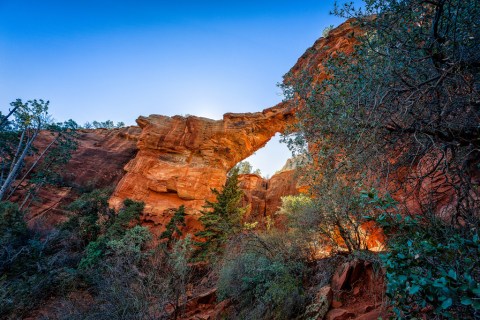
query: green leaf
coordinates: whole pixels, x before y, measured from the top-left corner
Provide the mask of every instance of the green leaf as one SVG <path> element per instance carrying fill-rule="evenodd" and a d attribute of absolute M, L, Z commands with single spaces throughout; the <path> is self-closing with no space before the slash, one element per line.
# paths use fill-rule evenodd
<path fill-rule="evenodd" d="M 451 269 L 450 269 L 448 273 L 448 275 L 451 279 L 456 280 L 457 280 L 457 275 L 455 271 Z"/>
<path fill-rule="evenodd" d="M 448 309 L 452 304 L 452 300 L 453 299 L 449 298 L 447 299 L 442 303 L 441 308 L 444 309 Z"/>
<path fill-rule="evenodd" d="M 473 308 L 476 310 L 480 310 L 480 301 L 476 300 L 473 300 Z"/>
<path fill-rule="evenodd" d="M 467 306 L 472 304 L 472 299 L 468 297 L 463 297 L 462 296 L 461 301 L 462 304 Z"/>
<path fill-rule="evenodd" d="M 405 282 L 407 279 L 408 278 L 404 275 L 400 275 L 399 277 L 398 275 L 398 280 L 401 282 Z"/>
<path fill-rule="evenodd" d="M 415 285 L 413 286 L 409 289 L 409 294 L 412 295 L 413 295 L 420 291 L 421 288 L 419 287 L 421 286 Z"/>

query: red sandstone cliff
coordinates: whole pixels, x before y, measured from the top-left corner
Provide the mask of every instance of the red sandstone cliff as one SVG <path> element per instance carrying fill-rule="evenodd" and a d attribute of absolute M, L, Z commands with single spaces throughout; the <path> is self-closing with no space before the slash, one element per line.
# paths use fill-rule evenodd
<path fill-rule="evenodd" d="M 299 179 L 294 169 L 289 170 L 283 170 L 278 172 L 269 179 L 266 179 L 254 174 L 239 175 L 239 186 L 244 192 L 242 203 L 247 209 L 244 219 L 249 222 L 255 222 L 266 223 L 266 217 L 274 218 L 274 215 L 281 205 L 281 197 L 289 195 L 295 195 L 302 191 L 304 187 L 299 183 Z"/>
<path fill-rule="evenodd" d="M 123 166 L 136 155 L 136 141 L 140 132 L 139 127 L 127 127 L 119 129 L 80 130 L 77 138 L 78 148 L 73 154 L 71 159 L 64 169 L 63 179 L 65 183 L 64 187 L 48 186 L 40 189 L 35 201 L 30 206 L 26 219 L 31 226 L 39 223 L 43 226 L 48 227 L 66 219 L 62 207 L 76 199 L 82 190 L 115 186 L 124 174 Z M 41 150 L 51 141 L 52 136 L 48 134 L 42 134 L 37 139 L 35 146 Z"/>
<path fill-rule="evenodd" d="M 221 188 L 225 181 L 227 172 L 237 163 L 246 158 L 262 147 L 278 132 L 282 132 L 286 126 L 294 121 L 294 109 L 287 103 L 281 103 L 276 106 L 257 113 L 225 114 L 222 120 L 214 120 L 192 116 L 184 117 L 178 116 L 170 117 L 155 115 L 140 118 L 136 121 L 142 129 L 137 146 L 139 150 L 136 157 L 125 166 L 126 173 L 118 185 L 110 201 L 112 206 L 119 207 L 125 198 L 142 201 L 146 204 L 144 212 L 144 222 L 162 226 L 170 217 L 170 209 L 185 205 L 190 214 L 198 214 L 206 199 L 213 200 L 210 188 Z"/>

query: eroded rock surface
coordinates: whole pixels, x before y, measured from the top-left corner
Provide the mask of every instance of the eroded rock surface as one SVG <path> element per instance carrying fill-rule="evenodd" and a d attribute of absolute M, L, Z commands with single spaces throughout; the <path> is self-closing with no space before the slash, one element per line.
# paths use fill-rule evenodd
<path fill-rule="evenodd" d="M 170 117 L 158 115 L 137 118 L 137 122 L 142 129 L 137 146 L 139 150 L 136 157 L 125 166 L 126 173 L 118 185 L 110 201 L 111 205 L 118 208 L 125 198 L 146 202 L 144 222 L 162 226 L 169 218 L 165 211 L 184 204 L 190 214 L 196 214 L 202 207 L 206 199 L 213 200 L 210 188 L 221 188 L 225 181 L 227 172 L 237 163 L 249 156 L 262 147 L 278 132 L 283 132 L 286 126 L 294 121 L 294 109 L 287 103 L 281 103 L 276 106 L 256 113 L 226 113 L 221 121 L 192 116 L 185 117 L 179 116 Z"/>
<path fill-rule="evenodd" d="M 63 207 L 77 198 L 78 194 L 86 190 L 98 188 L 114 187 L 124 174 L 123 166 L 135 156 L 137 139 L 140 133 L 140 128 L 134 126 L 117 129 L 79 130 L 77 139 L 78 147 L 71 159 L 64 169 L 62 174 L 63 186 L 48 186 L 41 188 L 36 196 L 36 200 L 31 203 L 26 218 L 30 226 L 36 225 L 47 228 L 65 219 L 65 214 Z M 52 136 L 48 133 L 39 135 L 35 145 L 40 151 L 51 142 Z M 22 187 L 11 201 L 15 201 L 22 196 Z"/>
<path fill-rule="evenodd" d="M 295 195 L 301 192 L 305 189 L 295 169 L 283 170 L 278 172 L 269 179 L 262 178 L 261 176 L 253 174 L 239 175 L 239 186 L 244 192 L 244 196 L 242 202 L 242 206 L 246 207 L 246 212 L 243 220 L 249 222 L 258 222 L 262 224 L 267 223 L 266 218 L 269 217 L 272 221 L 277 219 L 274 215 L 278 210 L 282 202 L 282 197 L 290 195 Z"/>

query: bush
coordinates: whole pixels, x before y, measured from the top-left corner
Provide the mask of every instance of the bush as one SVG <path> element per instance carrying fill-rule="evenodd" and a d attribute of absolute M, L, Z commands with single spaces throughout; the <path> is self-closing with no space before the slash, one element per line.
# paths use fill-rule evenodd
<path fill-rule="evenodd" d="M 389 252 L 381 256 L 386 269 L 387 284 L 387 294 L 390 299 L 398 318 L 409 318 L 414 317 L 421 313 L 428 313 L 430 318 L 434 316 L 452 319 L 477 319 L 480 315 L 480 244 L 478 228 L 456 228 L 441 221 L 434 217 L 430 217 L 425 223 L 406 217 L 383 215 L 379 221 L 388 229 L 394 228 L 396 235 L 389 240 Z"/>
<path fill-rule="evenodd" d="M 66 207 L 67 210 L 73 213 L 69 220 L 62 225 L 61 229 L 76 233 L 84 246 L 85 246 L 90 242 L 96 240 L 102 231 L 102 223 L 98 220 L 103 220 L 107 217 L 115 215 L 114 214 L 113 210 L 109 208 L 108 201 L 112 191 L 113 190 L 107 188 L 105 189 L 96 189 L 90 192 L 82 194 L 79 198 Z"/>
<path fill-rule="evenodd" d="M 311 198 L 305 195 L 289 196 L 282 198 L 282 206 L 277 214 L 285 214 L 288 218 L 290 226 L 304 237 L 315 252 L 326 246 L 335 251 L 347 251 L 351 253 L 357 251 L 368 250 L 367 240 L 373 228 L 366 228 L 364 224 L 368 221 L 370 216 L 374 217 L 395 205 L 395 202 L 388 194 L 382 197 L 373 189 L 369 192 L 360 191 L 361 185 L 353 187 L 347 185 L 339 179 L 325 176 L 323 181 L 312 189 L 316 197 Z"/>
<path fill-rule="evenodd" d="M 26 224 L 23 219 L 23 212 L 19 210 L 16 204 L 1 202 L 0 208 L 0 318 L 23 318 L 34 308 L 47 298 L 56 294 L 63 294 L 73 287 L 76 274 L 75 269 L 79 259 L 75 253 L 71 252 L 69 234 L 65 232 L 54 231 L 44 234 L 40 234 L 27 228 Z"/>
<path fill-rule="evenodd" d="M 101 260 L 103 256 L 107 251 L 109 244 L 115 241 L 120 241 L 128 234 L 134 232 L 129 229 L 139 223 L 139 217 L 145 205 L 141 202 L 136 202 L 127 198 L 124 202 L 124 207 L 116 214 L 111 215 L 106 221 L 101 224 L 97 223 L 95 225 L 99 228 L 106 231 L 94 241 L 89 242 L 85 250 L 85 254 L 79 265 L 80 269 L 89 269 L 95 267 L 97 263 Z M 136 229 L 133 231 L 140 231 Z M 146 236 L 143 233 L 142 236 Z"/>
<path fill-rule="evenodd" d="M 302 281 L 305 268 L 302 262 L 296 259 L 292 259 L 292 253 L 273 245 L 278 241 L 251 235 L 241 240 L 240 247 L 240 252 L 232 253 L 224 259 L 218 282 L 219 299 L 232 299 L 238 306 L 238 318 L 255 319 L 290 319 L 302 313 L 305 303 L 305 297 L 302 285 Z"/>

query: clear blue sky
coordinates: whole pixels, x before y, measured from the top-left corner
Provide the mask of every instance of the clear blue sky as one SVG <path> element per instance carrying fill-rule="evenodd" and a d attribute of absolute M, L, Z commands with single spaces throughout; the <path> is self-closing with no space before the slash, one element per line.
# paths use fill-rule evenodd
<path fill-rule="evenodd" d="M 94 120 L 111 120 L 133 124 L 138 115 L 161 114 L 167 115 L 190 114 L 218 119 L 226 112 L 255 112 L 274 105 L 282 100 L 281 91 L 276 85 L 302 54 L 321 34 L 323 29 L 331 24 L 338 25 L 342 20 L 328 14 L 333 7 L 333 0 L 278 1 L 141 1 L 120 1 L 84 0 L 80 1 L 18 0 L 0 0 L 0 110 L 7 111 L 10 102 L 18 98 L 25 100 L 39 98 L 50 100 L 50 113 L 58 120 L 74 119 L 80 124 Z M 276 147 L 279 151 L 269 151 L 263 164 L 253 164 L 270 174 L 281 167 L 286 157 L 285 146 Z"/>

